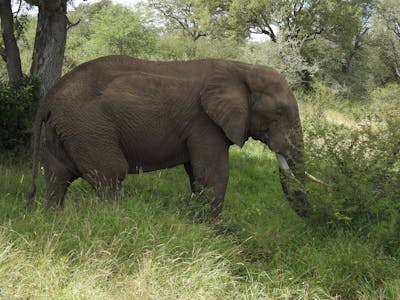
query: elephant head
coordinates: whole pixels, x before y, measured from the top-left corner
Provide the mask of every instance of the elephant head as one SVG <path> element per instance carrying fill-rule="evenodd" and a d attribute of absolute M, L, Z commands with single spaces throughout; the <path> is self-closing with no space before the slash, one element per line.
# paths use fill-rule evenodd
<path fill-rule="evenodd" d="M 303 154 L 303 136 L 298 107 L 296 100 L 283 76 L 275 70 L 267 67 L 233 63 L 226 62 L 226 65 L 220 65 L 215 68 L 214 72 L 206 82 L 206 86 L 202 93 L 201 104 L 210 118 L 221 127 L 229 140 L 241 147 L 249 137 L 264 143 L 276 154 L 280 169 L 280 178 L 283 190 L 290 204 L 297 214 L 303 217 L 307 215 L 309 209 L 304 186 L 306 175 Z"/>

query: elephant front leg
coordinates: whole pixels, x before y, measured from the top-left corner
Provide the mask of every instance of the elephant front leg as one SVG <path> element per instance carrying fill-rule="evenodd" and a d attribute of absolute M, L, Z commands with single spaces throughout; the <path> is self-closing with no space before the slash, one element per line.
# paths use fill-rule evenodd
<path fill-rule="evenodd" d="M 190 164 L 192 169 L 193 183 L 191 183 L 192 191 L 198 192 L 203 190 L 206 194 L 211 207 L 211 216 L 213 221 L 217 221 L 220 217 L 229 177 L 229 160 L 228 145 L 222 141 L 218 141 L 217 145 L 203 147 L 206 145 L 196 147 L 190 152 L 191 160 Z"/>
<path fill-rule="evenodd" d="M 225 195 L 228 182 L 229 172 L 229 168 L 228 164 L 223 163 L 219 162 L 210 163 L 209 161 L 199 161 L 194 163 L 195 189 L 197 193 L 200 191 L 204 191 L 208 199 L 211 209 L 211 216 L 214 221 L 220 218 L 222 210 Z"/>

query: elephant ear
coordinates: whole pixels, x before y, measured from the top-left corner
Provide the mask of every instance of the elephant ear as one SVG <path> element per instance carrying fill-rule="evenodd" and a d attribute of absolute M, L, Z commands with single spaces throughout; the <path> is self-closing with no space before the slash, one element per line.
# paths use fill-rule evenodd
<path fill-rule="evenodd" d="M 228 139 L 237 145 L 242 147 L 246 139 L 248 127 L 249 101 L 249 95 L 248 90 L 244 82 L 240 80 L 238 76 L 234 76 L 235 72 L 230 72 L 226 70 L 217 70 L 206 82 L 204 90 L 202 91 L 201 100 L 201 105 L 207 114 L 215 123 L 221 127 Z"/>

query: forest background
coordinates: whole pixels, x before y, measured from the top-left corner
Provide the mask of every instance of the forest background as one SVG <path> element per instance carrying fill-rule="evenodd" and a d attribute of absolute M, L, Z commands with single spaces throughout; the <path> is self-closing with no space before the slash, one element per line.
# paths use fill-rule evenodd
<path fill-rule="evenodd" d="M 0 217 L 0 297 L 8 298 L 99 299 L 219 298 L 314 299 L 399 299 L 400 292 L 400 2 L 395 0 L 190 0 L 156 0 L 118 4 L 105 0 L 95 2 L 51 1 L 0 1 L 0 14 L 2 29 L 0 72 Z M 38 101 L 61 75 L 88 60 L 111 54 L 123 54 L 151 60 L 183 60 L 207 58 L 223 58 L 276 67 L 287 78 L 299 101 L 306 142 L 307 168 L 330 185 L 322 186 L 310 183 L 308 187 L 313 213 L 308 220 L 300 220 L 286 204 L 278 181 L 277 168 L 270 151 L 252 140 L 241 150 L 236 147 L 231 148 L 231 177 L 221 225 L 207 225 L 207 206 L 190 198 L 184 171 L 179 168 L 130 177 L 125 184 L 121 203 L 118 207 L 99 202 L 84 181 L 75 182 L 69 193 L 65 210 L 56 214 L 48 213 L 41 204 L 44 185 L 42 180 L 36 209 L 27 210 L 24 204 L 30 172 L 29 144 L 33 117 Z"/>

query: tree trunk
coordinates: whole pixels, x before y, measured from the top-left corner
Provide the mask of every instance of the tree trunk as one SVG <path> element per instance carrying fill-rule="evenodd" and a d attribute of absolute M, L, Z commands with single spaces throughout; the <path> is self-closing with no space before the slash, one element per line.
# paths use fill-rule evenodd
<path fill-rule="evenodd" d="M 67 0 L 54 0 L 52 1 L 29 1 L 38 6 L 39 10 L 37 25 L 34 48 L 33 52 L 31 69 L 30 73 L 41 81 L 41 85 L 37 95 L 41 99 L 53 85 L 60 76 L 61 76 L 66 42 L 67 30 L 67 14 L 66 4 Z"/>
<path fill-rule="evenodd" d="M 11 7 L 11 0 L 0 0 L 0 12 L 2 35 L 5 47 L 1 50 L 1 55 L 4 61 L 6 62 L 9 80 L 12 85 L 14 85 L 20 81 L 23 77 L 21 65 L 20 54 L 19 50 L 14 34 L 13 14 Z"/>

